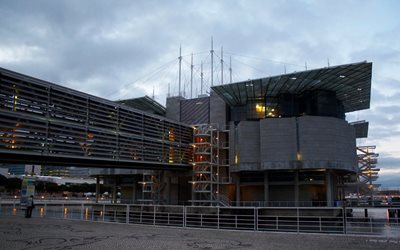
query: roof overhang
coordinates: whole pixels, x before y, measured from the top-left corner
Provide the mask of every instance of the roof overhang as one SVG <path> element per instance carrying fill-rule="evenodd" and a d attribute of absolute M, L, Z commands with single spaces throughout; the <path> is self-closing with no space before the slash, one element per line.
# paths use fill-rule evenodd
<path fill-rule="evenodd" d="M 115 102 L 138 109 L 147 112 L 163 116 L 165 116 L 166 110 L 166 108 L 148 96 L 144 96 L 144 97 L 135 98 L 123 100 L 119 100 Z"/>
<path fill-rule="evenodd" d="M 211 87 L 229 106 L 238 106 L 245 105 L 249 99 L 255 99 L 267 97 L 276 97 L 282 93 L 300 94 L 306 91 L 319 90 L 325 90 L 334 91 L 338 99 L 342 102 L 345 112 L 351 112 L 370 108 L 372 66 L 372 62 L 363 62 L 334 66 L 297 72 L 258 79 L 223 85 Z"/>

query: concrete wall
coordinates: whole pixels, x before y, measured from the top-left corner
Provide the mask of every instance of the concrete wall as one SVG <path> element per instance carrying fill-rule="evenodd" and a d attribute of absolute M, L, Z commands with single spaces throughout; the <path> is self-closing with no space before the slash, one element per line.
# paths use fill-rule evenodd
<path fill-rule="evenodd" d="M 278 119 L 264 119 L 260 121 L 260 147 L 261 165 L 263 169 L 278 169 L 291 167 L 295 163 L 297 151 L 296 126 L 296 118 L 282 118 Z"/>
<path fill-rule="evenodd" d="M 202 124 L 209 124 L 210 122 L 210 97 L 203 97 L 199 98 L 195 98 L 191 99 L 183 100 L 180 101 L 180 121 L 187 124 L 191 125 Z"/>
<path fill-rule="evenodd" d="M 258 170 L 260 166 L 260 138 L 259 121 L 241 121 L 237 126 L 237 139 L 238 143 L 237 145 L 238 153 L 237 151 L 238 157 L 238 162 L 240 166 L 240 171 L 247 170 Z M 231 144 L 231 148 L 235 148 L 235 145 Z"/>
<path fill-rule="evenodd" d="M 218 96 L 213 90 L 210 94 L 210 123 L 213 124 L 218 124 L 219 128 L 223 128 L 226 124 L 227 120 L 227 106 L 223 99 Z"/>
<path fill-rule="evenodd" d="M 269 201 L 294 201 L 295 199 L 295 189 L 293 185 L 271 185 L 273 186 L 269 186 Z"/>
<path fill-rule="evenodd" d="M 305 116 L 297 118 L 264 119 L 259 121 L 241 121 L 237 126 L 237 135 L 235 135 L 235 129 L 231 128 L 231 162 L 234 162 L 235 140 L 237 144 L 239 165 L 233 167 L 233 171 L 253 171 L 287 169 L 314 169 L 318 168 L 337 169 L 353 171 L 357 170 L 356 155 L 356 144 L 354 128 L 344 120 L 331 117 Z"/>
<path fill-rule="evenodd" d="M 185 99 L 186 98 L 179 96 L 175 96 L 177 97 L 168 97 L 166 101 L 166 117 L 168 118 L 176 121 L 180 121 L 180 114 L 181 110 L 180 105 L 180 101 Z"/>
<path fill-rule="evenodd" d="M 260 201 L 264 200 L 264 188 L 263 186 L 251 185 L 247 185 L 245 186 L 241 186 L 240 191 L 241 202 L 242 201 Z"/>
<path fill-rule="evenodd" d="M 302 168 L 319 168 L 324 167 L 330 169 L 343 169 L 355 171 L 357 167 L 356 158 L 356 146 L 355 129 L 344 120 L 331 117 L 304 116 L 298 118 L 299 124 L 299 142 L 302 161 Z"/>

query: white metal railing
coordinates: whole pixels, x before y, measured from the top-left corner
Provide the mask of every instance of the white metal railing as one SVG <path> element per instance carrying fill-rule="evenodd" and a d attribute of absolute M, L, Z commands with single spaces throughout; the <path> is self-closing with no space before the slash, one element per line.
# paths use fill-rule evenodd
<path fill-rule="evenodd" d="M 307 232 L 355 234 L 384 236 L 390 238 L 400 239 L 400 207 L 392 208 L 356 208 L 324 207 L 230 207 L 208 206 L 203 207 L 193 206 L 172 206 L 129 204 L 112 204 L 37 202 L 33 213 L 33 217 L 68 219 L 91 221 L 102 221 L 133 224 L 144 224 L 170 226 L 244 230 L 264 231 Z M 20 209 L 19 202 L 0 202 L 0 217 L 5 215 L 18 216 L 23 216 L 24 211 Z"/>

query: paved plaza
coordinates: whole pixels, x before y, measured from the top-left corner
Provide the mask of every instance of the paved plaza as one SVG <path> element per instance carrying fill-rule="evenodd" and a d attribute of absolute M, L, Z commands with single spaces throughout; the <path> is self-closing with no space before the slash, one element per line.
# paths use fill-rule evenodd
<path fill-rule="evenodd" d="M 111 223 L 91 222 L 68 220 L 35 218 L 25 219 L 21 215 L 9 216 L 1 215 L 0 220 L 0 249 L 102 249 L 277 249 L 281 250 L 290 249 L 400 249 L 400 240 L 375 237 L 339 235 L 254 232 L 218 230 L 190 229 L 152 226 L 144 225 L 131 225 Z"/>

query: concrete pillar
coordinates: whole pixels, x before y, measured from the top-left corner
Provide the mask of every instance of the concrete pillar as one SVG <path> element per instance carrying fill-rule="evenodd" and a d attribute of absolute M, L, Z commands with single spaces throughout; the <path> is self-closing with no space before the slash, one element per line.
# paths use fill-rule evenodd
<path fill-rule="evenodd" d="M 297 170 L 296 169 L 295 174 L 294 188 L 295 194 L 295 206 L 299 206 L 299 171 Z"/>
<path fill-rule="evenodd" d="M 332 187 L 332 178 L 331 174 L 329 170 L 327 170 L 325 174 L 325 178 L 326 194 L 327 206 L 334 206 L 333 202 Z"/>
<path fill-rule="evenodd" d="M 171 203 L 171 176 L 168 174 L 165 175 L 166 181 L 166 185 L 165 190 L 167 199 L 166 200 L 167 204 L 170 205 Z"/>
<path fill-rule="evenodd" d="M 96 176 L 96 196 L 95 201 L 97 204 L 99 199 L 100 193 L 100 177 L 98 176 Z"/>
<path fill-rule="evenodd" d="M 136 201 L 136 197 L 137 187 L 136 180 L 135 178 L 132 184 L 132 203 L 135 203 Z"/>
<path fill-rule="evenodd" d="M 270 206 L 268 205 L 269 203 L 269 187 L 268 176 L 268 172 L 265 172 L 264 175 L 264 197 L 265 205 L 263 206 Z"/>
<path fill-rule="evenodd" d="M 234 175 L 236 176 L 235 181 L 236 199 L 236 203 L 238 207 L 240 204 L 241 199 L 240 194 L 240 174 L 238 173 Z"/>

